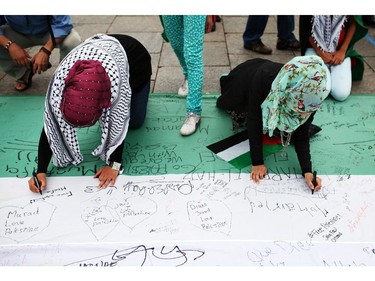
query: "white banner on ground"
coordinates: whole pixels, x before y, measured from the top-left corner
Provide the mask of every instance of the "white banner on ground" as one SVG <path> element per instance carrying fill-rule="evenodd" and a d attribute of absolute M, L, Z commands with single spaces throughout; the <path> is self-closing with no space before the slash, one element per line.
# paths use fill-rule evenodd
<path fill-rule="evenodd" d="M 105 266 L 111 263 L 115 265 L 170 265 L 188 264 L 193 265 L 272 265 L 278 263 L 286 265 L 321 265 L 334 263 L 375 265 L 375 176 L 322 176 L 323 190 L 312 194 L 299 174 L 271 174 L 258 185 L 249 182 L 249 174 L 207 173 L 203 174 L 147 176 L 120 176 L 115 185 L 102 190 L 97 188 L 98 180 L 91 177 L 48 177 L 48 188 L 42 195 L 28 191 L 27 179 L 1 178 L 0 219 L 0 265 L 92 265 Z"/>

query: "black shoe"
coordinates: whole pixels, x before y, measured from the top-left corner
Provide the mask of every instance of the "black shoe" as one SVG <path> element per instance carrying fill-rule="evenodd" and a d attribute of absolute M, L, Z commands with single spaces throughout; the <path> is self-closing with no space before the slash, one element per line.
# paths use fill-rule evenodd
<path fill-rule="evenodd" d="M 270 54 L 272 53 L 272 49 L 264 45 L 260 39 L 257 43 L 253 44 L 246 44 L 245 43 L 244 48 L 258 53 L 265 54 Z"/>
<path fill-rule="evenodd" d="M 296 39 L 292 41 L 285 41 L 279 38 L 277 41 L 276 49 L 277 48 L 279 50 L 299 50 L 301 46 L 300 47 L 300 42 L 297 40 Z"/>
<path fill-rule="evenodd" d="M 217 16 L 212 16 L 213 20 L 213 25 L 211 31 L 212 32 L 216 31 L 216 22 L 217 22 L 215 18 Z"/>
<path fill-rule="evenodd" d="M 375 27 L 375 16 L 373 15 L 365 15 L 367 16 L 362 16 L 363 22 L 366 26 Z"/>

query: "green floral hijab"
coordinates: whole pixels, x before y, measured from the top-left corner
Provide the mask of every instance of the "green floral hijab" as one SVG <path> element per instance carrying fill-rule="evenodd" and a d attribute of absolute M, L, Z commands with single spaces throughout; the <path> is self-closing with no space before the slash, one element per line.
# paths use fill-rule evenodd
<path fill-rule="evenodd" d="M 311 114 L 317 110 L 322 104 L 325 98 L 329 95 L 331 87 L 329 70 L 319 56 L 299 56 L 294 58 L 284 65 L 274 80 L 272 84 L 270 92 L 265 100 L 262 104 L 263 129 L 264 133 L 268 132 L 271 137 L 273 132 L 276 128 L 283 132 L 290 133 L 294 131 L 308 119 Z"/>

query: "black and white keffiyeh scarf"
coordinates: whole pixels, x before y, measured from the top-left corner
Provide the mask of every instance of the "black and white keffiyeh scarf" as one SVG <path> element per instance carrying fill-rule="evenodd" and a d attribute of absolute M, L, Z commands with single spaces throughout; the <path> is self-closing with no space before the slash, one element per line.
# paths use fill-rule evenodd
<path fill-rule="evenodd" d="M 124 140 L 128 129 L 130 114 L 131 91 L 129 81 L 129 66 L 125 50 L 116 38 L 102 34 L 98 34 L 89 38 L 70 52 L 61 62 L 54 73 L 48 87 L 45 105 L 44 122 L 44 129 L 48 139 L 53 155 L 53 165 L 60 167 L 64 167 L 69 164 L 78 165 L 83 159 L 77 137 L 77 129 L 68 124 L 63 118 L 60 109 L 60 103 L 62 99 L 62 95 L 65 84 L 65 80 L 71 68 L 77 60 L 95 60 L 100 62 L 109 76 L 111 84 L 111 107 L 104 110 L 99 120 L 99 124 L 102 132 L 100 145 L 92 151 L 93 156 L 98 156 L 107 164 L 109 164 L 109 158 L 112 153 Z"/>
<path fill-rule="evenodd" d="M 346 16 L 336 15 L 330 16 L 332 15 L 316 15 L 312 17 L 312 35 L 318 46 L 322 51 L 331 53 L 336 51 L 337 46 L 339 39 L 340 33 L 342 29 L 347 18 Z"/>

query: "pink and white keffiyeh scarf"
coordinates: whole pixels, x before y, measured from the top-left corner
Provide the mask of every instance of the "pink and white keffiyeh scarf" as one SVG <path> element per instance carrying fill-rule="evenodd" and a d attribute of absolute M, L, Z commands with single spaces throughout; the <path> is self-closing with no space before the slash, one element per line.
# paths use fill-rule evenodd
<path fill-rule="evenodd" d="M 69 164 L 78 165 L 83 159 L 79 146 L 77 136 L 77 129 L 73 127 L 64 120 L 60 108 L 65 80 L 70 70 L 77 60 L 95 60 L 100 62 L 109 76 L 111 85 L 111 107 L 104 109 L 99 121 L 101 132 L 101 142 L 99 146 L 93 150 L 92 154 L 99 157 L 107 164 L 109 164 L 109 158 L 112 153 L 123 141 L 127 133 L 130 116 L 130 111 L 131 91 L 129 83 L 129 66 L 125 50 L 116 38 L 102 34 L 98 34 L 89 38 L 70 52 L 61 62 L 54 73 L 52 78 L 49 84 L 46 97 L 44 119 L 44 129 L 48 139 L 53 155 L 53 165 L 60 167 L 64 167 Z"/>

